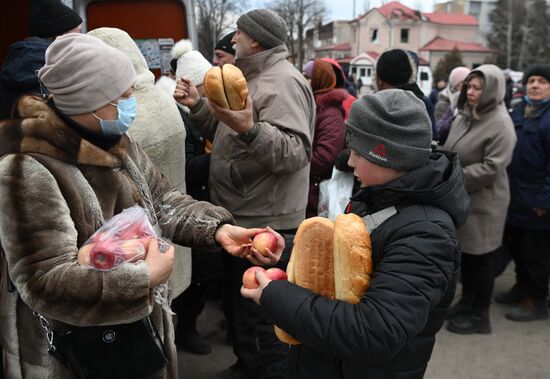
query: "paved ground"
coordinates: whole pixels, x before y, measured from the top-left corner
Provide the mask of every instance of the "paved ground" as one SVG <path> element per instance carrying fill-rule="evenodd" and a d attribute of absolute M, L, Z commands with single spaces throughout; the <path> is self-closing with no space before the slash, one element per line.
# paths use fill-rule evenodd
<path fill-rule="evenodd" d="M 444 328 L 438 333 L 435 348 L 425 378 L 434 379 L 550 379 L 550 320 L 522 323 L 511 322 L 504 318 L 507 307 L 496 304 L 492 304 L 491 315 L 493 333 L 489 335 L 473 335 L 465 336 L 449 333 Z M 231 365 L 235 360 L 230 346 L 225 343 L 225 331 L 219 326 L 223 316 L 214 302 L 208 304 L 199 321 L 199 328 L 209 339 L 213 345 L 213 351 L 210 355 L 198 356 L 181 352 L 179 360 L 181 378 L 204 379 L 214 378 L 215 373 Z M 510 267 L 506 272 L 497 279 L 495 285 L 495 293 L 506 290 L 513 284 L 513 273 Z"/>

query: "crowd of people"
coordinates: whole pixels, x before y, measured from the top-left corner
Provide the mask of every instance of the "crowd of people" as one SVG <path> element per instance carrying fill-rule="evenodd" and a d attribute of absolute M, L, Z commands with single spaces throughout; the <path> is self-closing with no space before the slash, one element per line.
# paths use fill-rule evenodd
<path fill-rule="evenodd" d="M 153 372 L 153 378 L 175 378 L 193 373 L 178 373 L 177 355 L 180 348 L 196 354 L 211 354 L 210 342 L 196 329 L 209 289 L 219 299 L 236 362 L 218 375 L 223 378 L 422 378 L 441 326 L 457 334 L 491 334 L 490 310 L 498 256 L 509 254 L 515 265 L 516 283 L 508 292 L 495 295 L 494 301 L 512 306 L 505 318 L 520 322 L 547 319 L 550 260 L 550 64 L 534 64 L 523 75 L 524 97 L 511 103 L 505 72 L 490 63 L 475 68 L 457 67 L 426 97 L 416 83 L 419 58 L 411 51 L 390 48 L 379 56 L 376 66 L 376 92 L 360 97 L 360 84 L 332 58 L 311 59 L 300 72 L 288 60 L 286 21 L 271 10 L 254 8 L 238 17 L 236 30 L 220 38 L 215 47 L 214 65 L 234 64 L 243 72 L 249 93 L 244 110 L 225 109 L 205 97 L 204 76 L 213 65 L 185 39 L 172 48 L 171 74 L 156 81 L 136 43 L 123 29 L 104 27 L 80 34 L 81 17 L 58 0 L 30 0 L 30 37 L 11 46 L 0 73 L 0 320 L 1 371 L 6 378 L 73 378 L 78 371 L 61 336 L 105 326 L 149 322 L 148 334 L 160 339 L 165 362 Z M 287 281 L 272 281 L 261 270 L 255 273 L 259 288 L 242 288 L 243 273 L 252 266 L 287 268 L 296 231 L 304 219 L 318 215 L 320 182 L 330 179 L 334 167 L 355 174 L 355 188 L 345 211 L 370 219 L 373 271 L 370 287 L 357 305 L 329 299 Z M 90 270 L 79 261 L 89 238 L 110 219 L 136 204 L 142 207 L 158 235 L 144 244 L 144 258 L 107 271 Z M 251 244 L 252 237 L 267 229 L 276 236 L 276 248 L 262 256 Z M 286 346 L 274 334 L 276 324 L 302 343 Z M 453 304 L 459 277 L 462 289 Z"/>

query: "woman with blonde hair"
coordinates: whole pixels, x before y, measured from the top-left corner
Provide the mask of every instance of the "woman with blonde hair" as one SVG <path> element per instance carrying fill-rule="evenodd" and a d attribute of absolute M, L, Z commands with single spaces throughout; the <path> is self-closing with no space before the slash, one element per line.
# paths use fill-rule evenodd
<path fill-rule="evenodd" d="M 495 65 L 482 65 L 470 73 L 465 79 L 458 101 L 458 114 L 452 125 L 449 135 L 442 149 L 457 152 L 462 166 L 466 189 L 471 199 L 470 213 L 466 222 L 459 230 L 459 237 L 462 253 L 462 296 L 459 302 L 450 309 L 448 316 L 450 320 L 447 329 L 452 332 L 463 334 L 481 333 L 488 335 L 491 331 L 489 313 L 489 308 L 494 282 L 494 251 L 501 245 L 507 209 L 510 197 L 506 168 L 511 160 L 516 138 L 512 122 L 504 105 L 505 81 L 502 71 Z"/>

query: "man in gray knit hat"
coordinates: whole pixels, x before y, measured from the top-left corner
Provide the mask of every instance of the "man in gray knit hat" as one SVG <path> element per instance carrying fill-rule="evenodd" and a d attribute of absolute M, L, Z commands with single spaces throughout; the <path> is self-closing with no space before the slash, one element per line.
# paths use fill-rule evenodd
<path fill-rule="evenodd" d="M 469 202 L 464 186 L 461 167 L 456 155 L 430 151 L 431 125 L 423 103 L 410 91 L 389 89 L 354 101 L 346 125 L 346 140 L 352 151 L 348 162 L 363 187 L 352 197 L 346 211 L 363 217 L 371 237 L 373 272 L 369 288 L 357 304 L 325 298 L 287 281 L 271 281 L 263 272 L 257 271 L 256 278 L 261 286 L 257 289 L 241 289 L 242 295 L 259 303 L 277 325 L 302 343 L 290 347 L 289 366 L 290 378 L 423 378 L 435 341 L 435 335 L 443 323 L 445 311 L 453 299 L 460 260 L 456 228 L 466 220 Z"/>
<path fill-rule="evenodd" d="M 247 82 L 250 95 L 243 111 L 226 110 L 201 98 L 186 78 L 179 79 L 174 96 L 180 103 L 189 107 L 192 120 L 208 129 L 218 124 L 215 134 L 209 172 L 211 201 L 226 208 L 233 214 L 238 225 L 250 227 L 270 227 L 282 233 L 291 241 L 298 226 L 304 219 L 309 188 L 309 163 L 311 158 L 312 138 L 315 120 L 315 103 L 308 81 L 287 61 L 286 24 L 278 14 L 266 9 L 255 9 L 241 16 L 237 22 L 237 30 L 232 40 L 236 53 L 235 65 L 241 69 Z M 250 263 L 224 258 L 224 309 L 238 362 L 222 374 L 226 377 L 273 378 L 286 378 L 288 348 L 275 337 L 272 322 L 260 307 L 239 295 L 243 272 L 252 265 L 285 265 L 286 259 L 281 262 L 258 254 L 250 256 Z"/>

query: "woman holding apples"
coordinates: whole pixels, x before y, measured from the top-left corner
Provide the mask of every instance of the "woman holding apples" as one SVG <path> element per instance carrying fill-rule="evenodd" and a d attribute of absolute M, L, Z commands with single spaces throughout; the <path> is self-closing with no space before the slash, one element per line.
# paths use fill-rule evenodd
<path fill-rule="evenodd" d="M 167 280 L 173 268 L 175 250 L 170 246 L 163 254 L 155 238 L 148 240 L 145 259 L 124 264 L 111 271 L 90 270 L 77 261 L 79 249 L 107 221 L 127 208 L 138 205 L 144 209 L 150 222 L 165 232 L 170 229 L 174 243 L 201 248 L 222 248 L 233 255 L 243 257 L 251 254 L 250 238 L 262 230 L 236 227 L 231 214 L 223 208 L 200 202 L 173 189 L 141 149 L 125 134 L 137 113 L 132 91 L 136 77 L 132 63 L 124 54 L 94 37 L 75 33 L 57 38 L 46 51 L 46 63 L 37 75 L 51 95 L 47 98 L 29 95 L 21 97 L 15 108 L 16 119 L 1 121 L 0 126 L 0 236 L 1 241 L 0 268 L 2 272 L 0 287 L 0 338 L 3 348 L 4 376 L 11 378 L 74 378 L 74 372 L 48 352 L 48 341 L 33 310 L 47 318 L 53 331 L 77 327 L 131 323 L 149 316 L 165 346 L 168 363 L 153 378 L 177 378 L 176 350 L 173 341 L 172 317 L 156 300 L 152 289 Z M 275 256 L 280 256 L 282 247 L 278 246 Z"/>

